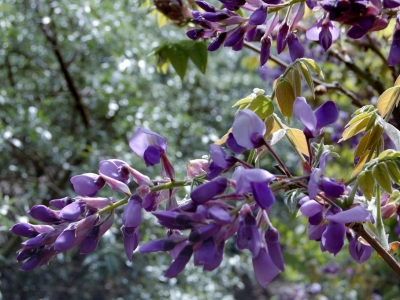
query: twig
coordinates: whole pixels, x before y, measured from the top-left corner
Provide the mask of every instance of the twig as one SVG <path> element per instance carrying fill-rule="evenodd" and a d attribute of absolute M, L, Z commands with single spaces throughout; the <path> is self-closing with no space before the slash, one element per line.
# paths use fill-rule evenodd
<path fill-rule="evenodd" d="M 328 90 L 335 90 L 339 91 L 344 94 L 351 99 L 352 104 L 356 106 L 357 107 L 363 107 L 362 100 L 358 98 L 358 96 L 349 90 L 339 83 L 337 82 L 328 83 L 324 82 L 318 78 L 312 77 L 313 82 L 317 84 L 317 85 L 321 85 L 323 86 Z M 288 67 L 288 64 L 279 58 L 273 55 L 270 55 L 270 60 L 283 67 L 286 68 Z M 245 47 L 258 53 L 262 52 L 259 48 L 250 43 L 245 41 L 244 44 Z"/>
<path fill-rule="evenodd" d="M 400 265 L 392 255 L 382 247 L 380 243 L 371 236 L 364 228 L 363 224 L 359 223 L 356 223 L 350 227 L 352 229 L 370 244 L 372 248 L 374 248 L 379 254 L 386 262 L 396 273 L 400 278 Z"/>
<path fill-rule="evenodd" d="M 84 105 L 81 97 L 77 90 L 77 89 L 70 73 L 61 53 L 57 40 L 55 36 L 51 31 L 48 26 L 47 26 L 40 21 L 40 27 L 47 39 L 52 45 L 52 49 L 59 63 L 60 67 L 68 86 L 70 92 L 76 103 L 76 107 L 80 114 L 82 118 L 84 124 L 86 128 L 89 126 L 89 117 L 85 106 Z M 36 9 L 39 14 L 41 11 L 40 6 L 40 2 L 36 0 Z"/>
<path fill-rule="evenodd" d="M 337 50 L 333 48 L 330 52 L 332 55 L 341 61 L 345 64 L 347 68 L 354 72 L 363 78 L 380 94 L 382 94 L 385 90 L 385 89 L 382 83 L 378 80 L 373 77 L 372 74 L 361 69 L 357 66 L 347 57 L 342 54 Z"/>

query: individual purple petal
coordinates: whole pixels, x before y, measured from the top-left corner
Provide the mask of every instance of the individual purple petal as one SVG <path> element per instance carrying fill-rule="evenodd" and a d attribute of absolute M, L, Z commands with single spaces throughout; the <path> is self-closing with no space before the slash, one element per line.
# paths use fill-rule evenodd
<path fill-rule="evenodd" d="M 263 136 L 266 131 L 266 127 L 264 122 L 252 111 L 248 109 L 245 109 L 238 112 L 232 127 L 232 132 L 234 137 L 236 141 L 239 145 L 248 149 L 255 149 L 263 145 Z"/>
<path fill-rule="evenodd" d="M 388 60 L 388 62 L 389 66 L 393 66 L 397 65 L 400 61 L 400 30 L 396 30 L 393 35 L 392 42 L 390 49 Z"/>
<path fill-rule="evenodd" d="M 308 217 L 310 217 L 322 212 L 323 210 L 323 206 L 314 200 L 312 200 L 305 202 L 302 206 L 301 204 L 300 210 L 302 214 Z"/>
<path fill-rule="evenodd" d="M 341 250 L 344 244 L 344 240 L 346 229 L 346 227 L 342 224 L 331 221 L 327 224 L 327 228 L 323 234 L 322 233 L 321 241 L 321 245 L 329 252 L 335 255 Z M 327 218 L 329 217 L 328 215 Z"/>
<path fill-rule="evenodd" d="M 277 41 L 276 43 L 277 47 L 277 53 L 280 54 L 285 48 L 287 44 L 287 35 L 289 31 L 289 27 L 286 21 L 280 25 L 280 26 L 278 30 Z"/>
<path fill-rule="evenodd" d="M 219 224 L 225 225 L 231 223 L 232 219 L 228 211 L 216 205 L 213 205 L 209 210 L 210 217 Z"/>
<path fill-rule="evenodd" d="M 375 16 L 370 16 L 368 17 L 364 17 L 359 19 L 357 24 L 351 27 L 349 31 L 347 32 L 347 36 L 353 39 L 358 39 L 364 36 L 369 30 L 372 26 L 375 20 Z"/>
<path fill-rule="evenodd" d="M 213 12 L 215 11 L 215 7 L 207 2 L 205 1 L 199 0 L 197 0 L 195 1 L 197 5 L 205 11 L 208 12 Z"/>
<path fill-rule="evenodd" d="M 304 97 L 297 97 L 294 103 L 294 107 L 293 108 L 295 117 L 303 123 L 306 128 L 312 132 L 316 130 L 317 124 L 317 119 L 314 113 Z"/>
<path fill-rule="evenodd" d="M 251 183 L 257 182 L 264 183 L 268 183 L 275 179 L 275 175 L 272 174 L 265 170 L 261 169 L 237 169 L 235 177 L 236 177 L 236 194 L 241 195 L 239 194 L 244 194 L 252 191 Z"/>
<path fill-rule="evenodd" d="M 139 195 L 135 194 L 130 197 L 130 198 L 126 206 L 122 215 L 122 219 L 123 225 L 124 225 L 129 228 L 135 228 L 139 226 L 141 224 L 142 220 L 142 199 Z"/>
<path fill-rule="evenodd" d="M 229 162 L 226 160 L 227 156 L 226 152 L 225 152 L 224 148 L 219 145 L 214 144 L 210 144 L 210 156 L 213 162 L 218 166 L 224 169 L 226 168 L 230 168 L 236 162 Z"/>
<path fill-rule="evenodd" d="M 221 241 L 218 246 L 217 249 L 214 249 L 213 254 L 213 258 L 203 265 L 203 270 L 208 271 L 212 271 L 218 267 L 221 263 L 223 258 L 224 249 L 225 241 Z"/>
<path fill-rule="evenodd" d="M 358 205 L 351 208 L 347 210 L 339 212 L 333 215 L 327 215 L 326 218 L 327 220 L 332 221 L 343 224 L 355 222 L 364 222 L 370 220 L 370 212 L 366 209 L 363 207 Z"/>
<path fill-rule="evenodd" d="M 305 6 L 304 2 L 300 2 L 293 5 L 292 10 L 292 18 L 290 24 L 290 28 L 296 28 L 296 26 L 301 19 L 303 18 L 305 11 Z"/>
<path fill-rule="evenodd" d="M 272 43 L 271 35 L 266 37 L 264 36 L 261 40 L 261 44 L 260 61 L 260 66 L 264 66 L 267 61 L 268 61 L 270 54 L 270 50 Z"/>
<path fill-rule="evenodd" d="M 315 116 L 317 121 L 315 126 L 319 129 L 336 122 L 339 116 L 339 112 L 336 105 L 333 101 L 328 101 L 324 103 L 315 111 Z"/>
<path fill-rule="evenodd" d="M 327 227 L 327 225 L 325 224 L 323 225 L 310 225 L 308 232 L 309 239 L 312 240 L 320 241 L 322 237 L 322 236 L 325 231 Z"/>
<path fill-rule="evenodd" d="M 225 32 L 221 32 L 212 43 L 208 46 L 207 50 L 210 51 L 215 51 L 219 49 L 225 41 L 227 37 L 227 33 Z"/>
<path fill-rule="evenodd" d="M 292 61 L 294 61 L 299 58 L 302 58 L 304 55 L 304 48 L 301 43 L 300 43 L 298 38 L 294 33 L 290 32 L 287 36 L 287 42 L 289 49 L 290 54 Z"/>
<path fill-rule="evenodd" d="M 218 177 L 218 178 L 199 186 L 195 189 L 192 191 L 190 195 L 193 202 L 197 204 L 202 204 L 210 200 L 215 196 L 219 195 L 225 191 L 228 185 L 228 180 L 224 177 Z"/>
<path fill-rule="evenodd" d="M 47 207 L 43 205 L 37 205 L 32 207 L 28 213 L 30 216 L 39 221 L 46 223 L 53 223 L 60 222 L 61 220 L 57 212 L 52 210 Z"/>
<path fill-rule="evenodd" d="M 125 195 L 130 196 L 131 194 L 129 187 L 124 183 L 111 177 L 107 176 L 103 174 L 99 171 L 100 175 L 106 183 L 110 186 L 112 190 L 119 191 L 123 192 Z"/>
<path fill-rule="evenodd" d="M 123 225 L 121 228 L 121 232 L 123 233 L 124 241 L 124 246 L 125 252 L 129 261 L 132 261 L 132 256 L 134 251 L 137 247 L 139 243 L 139 228 L 129 228 Z"/>
<path fill-rule="evenodd" d="M 243 220 L 240 224 L 237 233 L 237 247 L 240 249 L 249 249 L 252 253 L 253 257 L 257 256 L 260 251 L 261 245 L 261 237 L 260 233 L 256 224 L 256 220 L 252 214 L 250 207 L 246 203 L 242 208 L 241 212 Z"/>
<path fill-rule="evenodd" d="M 239 145 L 236 141 L 232 133 L 229 133 L 228 137 L 225 143 L 228 148 L 234 153 L 236 154 L 240 154 L 247 150 L 246 148 Z"/>
<path fill-rule="evenodd" d="M 279 233 L 276 229 L 276 228 L 270 226 L 265 233 L 264 238 L 265 236 L 265 241 L 267 245 L 268 251 L 269 254 L 276 267 L 278 267 L 282 272 L 285 270 L 283 257 L 280 244 L 280 237 Z"/>
<path fill-rule="evenodd" d="M 23 271 L 30 271 L 37 267 L 40 261 L 39 260 L 37 257 L 32 257 L 21 266 L 20 270 Z"/>
<path fill-rule="evenodd" d="M 139 128 L 130 140 L 129 145 L 132 151 L 138 156 L 143 157 L 144 153 L 149 146 L 153 146 L 157 147 L 164 152 L 166 151 L 168 145 L 166 141 L 163 137 L 152 131 L 143 128 Z"/>
<path fill-rule="evenodd" d="M 169 239 L 162 239 L 158 240 L 154 240 L 149 242 L 145 244 L 140 247 L 139 252 L 143 253 L 147 253 L 163 251 L 169 251 L 175 248 L 176 244 L 175 242 Z"/>
<path fill-rule="evenodd" d="M 63 208 L 67 205 L 75 201 L 75 199 L 70 197 L 63 197 L 65 198 L 58 199 L 54 199 L 49 202 L 52 205 L 61 210 Z"/>
<path fill-rule="evenodd" d="M 215 23 L 213 22 L 219 22 L 224 20 L 230 17 L 228 13 L 219 11 L 220 12 L 208 12 L 202 13 L 201 17 L 202 16 L 205 20 Z"/>
<path fill-rule="evenodd" d="M 319 183 L 323 175 L 323 171 L 321 169 L 317 168 L 316 167 L 310 175 L 310 178 L 308 183 L 308 187 L 309 197 L 314 200 L 318 193 Z"/>
<path fill-rule="evenodd" d="M 220 231 L 221 227 L 220 225 L 212 223 L 212 224 L 205 225 L 191 230 L 191 231 L 188 238 L 189 242 L 194 243 L 195 243 L 206 240 L 214 236 Z"/>
<path fill-rule="evenodd" d="M 54 249 L 57 251 L 65 251 L 70 249 L 74 246 L 75 236 L 75 228 L 71 227 L 73 228 L 68 228 L 61 233 L 58 237 L 54 243 Z"/>
<path fill-rule="evenodd" d="M 99 175 L 92 173 L 85 173 L 85 174 L 73 176 L 70 180 L 76 193 L 80 195 L 81 196 L 87 196 L 91 197 L 95 196 L 100 189 L 104 187 L 105 183 L 105 182 Z"/>
<path fill-rule="evenodd" d="M 368 245 L 362 244 L 364 243 L 359 242 L 357 238 L 353 238 L 353 239 L 349 244 L 349 252 L 351 256 L 356 262 L 360 264 L 366 261 L 371 257 L 372 251 L 372 247 Z"/>
<path fill-rule="evenodd" d="M 10 230 L 12 233 L 19 236 L 31 238 L 36 236 L 41 233 L 46 233 L 54 230 L 55 229 L 51 226 L 47 225 L 32 225 L 28 223 L 22 222 L 14 225 L 13 226 Z"/>
<path fill-rule="evenodd" d="M 251 29 L 250 29 L 246 32 L 246 36 L 245 37 L 246 41 L 252 41 L 256 38 L 258 31 L 259 33 L 257 26 L 255 26 Z"/>
<path fill-rule="evenodd" d="M 318 213 L 310 217 L 309 217 L 308 221 L 310 225 L 318 225 L 324 220 L 323 213 L 321 212 L 319 213 Z"/>
<path fill-rule="evenodd" d="M 178 256 L 173 262 L 168 269 L 165 274 L 165 277 L 171 278 L 176 276 L 184 269 L 186 265 L 189 261 L 193 253 L 193 246 L 191 245 L 186 245 L 181 251 Z"/>
<path fill-rule="evenodd" d="M 121 160 L 115 159 L 111 159 L 109 160 L 104 160 L 99 163 L 99 172 L 102 174 L 122 182 L 126 184 L 128 184 L 130 180 L 129 177 L 129 172 L 127 167 L 127 163 Z"/>
<path fill-rule="evenodd" d="M 345 188 L 344 184 L 336 182 L 335 180 L 328 178 L 322 178 L 320 182 L 320 187 L 323 192 L 329 197 L 332 197 L 337 198 L 344 194 Z"/>
<path fill-rule="evenodd" d="M 85 210 L 85 202 L 81 201 L 76 201 L 66 206 L 60 211 L 59 216 L 61 218 L 66 221 L 71 222 L 73 222 L 77 220 L 81 214 L 83 214 Z"/>
<path fill-rule="evenodd" d="M 225 41 L 224 46 L 227 47 L 234 46 L 241 42 L 243 40 L 244 36 L 244 31 L 243 33 L 240 29 L 242 28 L 239 28 L 234 31 L 233 31 L 231 35 L 229 35 Z"/>
<path fill-rule="evenodd" d="M 201 246 L 198 250 L 194 252 L 194 265 L 196 266 L 200 266 L 208 263 L 209 261 L 213 259 L 213 255 L 215 251 L 215 246 L 212 238 L 209 238 L 203 242 Z"/>
<path fill-rule="evenodd" d="M 250 17 L 248 22 L 252 25 L 260 25 L 264 24 L 266 20 L 268 7 L 266 5 L 262 4 L 259 8 L 254 11 Z"/>
<path fill-rule="evenodd" d="M 86 254 L 90 253 L 95 250 L 97 246 L 100 239 L 105 233 L 113 224 L 114 220 L 114 211 L 113 211 L 108 214 L 108 215 L 100 224 L 93 226 L 87 234 L 81 245 L 80 249 L 80 253 L 82 254 Z"/>
<path fill-rule="evenodd" d="M 128 166 L 128 171 L 132 176 L 134 181 L 139 185 L 143 185 L 152 186 L 154 185 L 152 181 L 151 181 L 149 177 L 132 168 Z"/>
<path fill-rule="evenodd" d="M 190 39 L 195 40 L 196 40 L 202 37 L 202 33 L 203 34 L 205 30 L 201 28 L 197 28 L 195 29 L 191 29 L 186 32 L 186 34 Z"/>
<path fill-rule="evenodd" d="M 266 287 L 266 285 L 270 282 L 279 274 L 279 270 L 275 265 L 270 256 L 264 248 L 262 248 L 258 255 L 252 259 L 253 267 L 255 275 L 257 281 L 262 287 Z"/>
<path fill-rule="evenodd" d="M 259 206 L 263 209 L 265 209 L 273 205 L 275 201 L 274 193 L 272 191 L 269 187 L 268 183 L 262 182 L 252 182 L 250 183 L 253 195 L 253 196 Z"/>

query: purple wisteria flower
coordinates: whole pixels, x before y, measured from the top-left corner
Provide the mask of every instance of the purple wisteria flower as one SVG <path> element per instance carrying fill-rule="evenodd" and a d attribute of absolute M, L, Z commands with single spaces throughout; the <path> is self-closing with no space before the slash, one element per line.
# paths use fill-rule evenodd
<path fill-rule="evenodd" d="M 399 63 L 400 61 L 400 13 L 398 13 L 396 19 L 396 23 L 392 39 L 392 42 L 389 54 L 388 61 L 389 66 L 393 66 Z"/>
<path fill-rule="evenodd" d="M 257 256 L 252 258 L 253 267 L 256 279 L 259 284 L 264 287 L 270 282 L 279 274 L 279 270 L 271 258 L 271 257 L 264 247 L 261 247 L 261 248 Z"/>
<path fill-rule="evenodd" d="M 248 149 L 255 149 L 261 147 L 264 143 L 264 137 L 263 137 L 266 132 L 266 127 L 264 122 L 252 111 L 248 109 L 245 109 L 238 112 L 232 127 L 232 132 L 237 144 Z"/>
<path fill-rule="evenodd" d="M 129 146 L 134 153 L 139 156 L 143 158 L 147 166 L 152 166 L 161 162 L 161 156 L 164 155 L 167 149 L 168 145 L 166 141 L 163 137 L 152 131 L 144 128 L 139 128 L 129 141 Z"/>
<path fill-rule="evenodd" d="M 349 252 L 351 256 L 356 262 L 360 264 L 366 261 L 371 257 L 372 251 L 372 247 L 369 245 L 367 245 L 358 241 L 358 236 L 354 237 L 353 236 L 349 244 Z"/>
<path fill-rule="evenodd" d="M 104 160 L 100 162 L 99 167 L 99 172 L 105 175 L 121 182 L 127 184 L 130 182 L 129 172 L 127 163 L 121 160 L 115 159 L 110 159 L 108 160 Z"/>
<path fill-rule="evenodd" d="M 306 31 L 306 35 L 307 39 L 314 41 L 319 41 L 320 45 L 324 48 L 325 51 L 327 51 L 331 45 L 333 41 L 337 40 L 339 36 L 340 32 L 338 28 L 328 19 L 320 19 L 315 25 L 311 27 Z"/>
<path fill-rule="evenodd" d="M 167 149 L 168 145 L 165 139 L 161 136 L 153 131 L 142 128 L 139 128 L 130 140 L 129 145 L 132 151 L 138 156 L 143 158 L 145 162 L 147 167 L 152 166 L 156 164 L 162 163 L 162 175 L 170 178 L 174 178 L 174 169 L 168 159 L 165 153 Z"/>
<path fill-rule="evenodd" d="M 332 197 L 337 198 L 341 196 L 345 190 L 345 185 L 332 179 L 324 176 L 324 171 L 327 157 L 329 153 L 328 149 L 322 153 L 320 159 L 320 163 L 319 168 L 314 168 L 311 174 L 310 173 L 310 178 L 308 183 L 308 187 L 309 197 L 314 200 L 317 195 L 319 189 L 323 191 L 328 197 Z"/>
<path fill-rule="evenodd" d="M 92 197 L 96 195 L 98 191 L 104 187 L 105 183 L 104 179 L 99 175 L 98 174 L 90 173 L 85 173 L 85 174 L 73 176 L 70 180 L 76 193 L 81 196 L 87 196 Z"/>
<path fill-rule="evenodd" d="M 273 193 L 268 184 L 275 179 L 275 175 L 272 174 L 265 170 L 261 169 L 248 169 L 238 168 L 235 172 L 233 177 L 236 179 L 236 194 L 241 195 L 251 192 L 255 200 L 259 206 L 263 209 L 265 209 L 273 205 L 275 198 Z"/>
<path fill-rule="evenodd" d="M 313 112 L 311 108 L 304 97 L 297 97 L 294 103 L 294 113 L 295 117 L 303 123 L 305 127 L 304 132 L 307 138 L 313 138 L 323 133 L 324 127 L 331 124 L 335 123 L 338 118 L 339 114 L 337 107 L 333 101 L 327 101 L 314 111 Z"/>

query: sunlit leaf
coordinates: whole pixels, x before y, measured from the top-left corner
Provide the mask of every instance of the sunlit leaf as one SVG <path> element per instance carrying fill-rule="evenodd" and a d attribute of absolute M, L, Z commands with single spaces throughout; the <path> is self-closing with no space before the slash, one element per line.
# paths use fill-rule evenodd
<path fill-rule="evenodd" d="M 292 86 L 288 80 L 281 80 L 278 84 L 275 91 L 276 95 L 277 104 L 280 111 L 284 117 L 289 118 L 293 115 L 293 106 L 295 99 L 295 97 Z"/>
<path fill-rule="evenodd" d="M 232 128 L 230 128 L 226 134 L 222 137 L 214 142 L 214 144 L 219 145 L 221 145 L 225 143 L 228 137 L 229 133 L 233 132 L 232 131 Z"/>
<path fill-rule="evenodd" d="M 244 105 L 244 104 L 246 105 L 250 103 L 253 99 L 253 97 L 249 95 L 248 97 L 247 95 L 247 97 L 240 100 L 235 103 L 232 107 L 241 106 L 239 105 Z"/>
<path fill-rule="evenodd" d="M 389 175 L 395 183 L 400 184 L 400 173 L 396 163 L 390 160 L 385 162 L 387 170 L 388 170 Z"/>
<path fill-rule="evenodd" d="M 266 96 L 262 95 L 257 95 L 252 101 L 248 107 L 248 109 L 249 109 L 253 111 L 262 119 L 264 119 L 269 116 L 273 114 L 274 110 L 274 106 L 270 98 Z"/>
<path fill-rule="evenodd" d="M 308 146 L 306 138 L 303 132 L 303 131 L 300 130 L 295 128 L 289 128 L 288 127 L 287 132 L 289 136 L 292 140 L 293 142 L 300 151 L 302 153 L 306 155 L 307 156 L 309 156 Z"/>
<path fill-rule="evenodd" d="M 373 196 L 373 194 L 375 182 L 374 176 L 373 176 L 371 171 L 361 171 L 357 177 L 357 180 L 360 188 L 365 197 L 369 200 L 371 200 Z"/>
<path fill-rule="evenodd" d="M 378 184 L 387 192 L 390 194 L 392 193 L 392 189 L 391 180 L 386 167 L 385 163 L 379 163 L 372 168 L 372 172 L 373 176 Z"/>
<path fill-rule="evenodd" d="M 369 117 L 366 117 L 366 118 L 358 120 L 358 122 L 352 124 L 345 129 L 342 134 L 342 138 L 338 141 L 340 142 L 344 141 L 365 130 L 365 128 L 369 121 Z"/>
<path fill-rule="evenodd" d="M 321 69 L 315 61 L 309 58 L 301 58 L 301 61 L 305 63 L 309 69 L 311 69 L 316 73 L 323 79 L 324 79 L 324 75 Z"/>
<path fill-rule="evenodd" d="M 400 86 L 400 76 L 398 76 L 394 84 L 394 86 Z"/>
<path fill-rule="evenodd" d="M 358 162 L 351 175 L 351 177 L 353 177 L 357 175 L 363 168 L 365 164 L 367 159 L 370 152 L 371 151 L 366 151 L 360 158 Z"/>
<path fill-rule="evenodd" d="M 380 114 L 383 118 L 391 110 L 393 106 L 397 106 L 398 103 L 400 99 L 400 86 L 396 86 L 386 90 L 378 99 L 377 102 L 377 107 Z"/>
<path fill-rule="evenodd" d="M 357 146 L 355 153 L 355 157 L 359 157 L 361 156 L 368 150 L 379 142 L 381 138 L 384 131 L 384 128 L 380 126 L 375 126 L 372 130 L 368 132 L 361 138 L 359 143 Z"/>
<path fill-rule="evenodd" d="M 314 85 L 310 72 L 306 64 L 298 60 L 295 65 L 301 75 L 306 82 L 310 89 L 312 94 L 313 98 L 315 98 Z"/>

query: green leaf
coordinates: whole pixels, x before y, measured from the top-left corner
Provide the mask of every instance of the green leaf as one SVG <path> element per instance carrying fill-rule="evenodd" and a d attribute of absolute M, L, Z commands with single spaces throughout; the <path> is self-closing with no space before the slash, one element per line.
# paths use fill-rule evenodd
<path fill-rule="evenodd" d="M 394 86 L 400 86 L 400 76 L 398 76 L 394 84 Z"/>
<path fill-rule="evenodd" d="M 266 96 L 262 95 L 257 95 L 252 101 L 248 107 L 246 107 L 254 112 L 263 120 L 267 117 L 273 114 L 274 110 L 274 106 L 270 98 Z"/>
<path fill-rule="evenodd" d="M 301 58 L 303 59 L 299 59 L 307 65 L 309 69 L 311 69 L 316 73 L 323 79 L 324 79 L 324 75 L 321 69 L 315 61 L 309 58 Z"/>
<path fill-rule="evenodd" d="M 396 86 L 386 90 L 378 99 L 377 102 L 377 107 L 380 114 L 383 118 L 390 111 L 391 111 L 393 107 L 398 105 L 398 103 L 400 100 L 400 86 Z"/>
<path fill-rule="evenodd" d="M 290 118 L 293 114 L 293 106 L 295 99 L 293 88 L 289 81 L 285 79 L 282 79 L 278 84 L 275 91 L 278 107 L 280 111 L 285 118 Z"/>
<path fill-rule="evenodd" d="M 166 53 L 169 60 L 171 64 L 183 82 L 186 71 L 188 60 L 188 55 L 185 50 L 181 45 L 177 44 L 171 44 L 166 47 Z"/>
<path fill-rule="evenodd" d="M 251 102 L 253 99 L 253 97 L 249 95 L 248 97 L 247 95 L 247 97 L 240 100 L 235 103 L 232 107 L 240 106 L 245 104 L 246 105 L 250 103 L 251 103 Z"/>
<path fill-rule="evenodd" d="M 302 89 L 301 76 L 298 70 L 296 69 L 292 69 L 287 75 L 285 78 L 288 79 L 291 84 L 292 85 L 294 94 L 296 98 L 302 96 Z"/>
<path fill-rule="evenodd" d="M 305 80 L 311 91 L 313 98 L 315 98 L 314 85 L 310 72 L 306 64 L 298 60 L 295 64 L 296 67 L 303 78 Z"/>
<path fill-rule="evenodd" d="M 353 177 L 357 175 L 363 168 L 365 164 L 368 157 L 370 151 L 367 151 L 363 154 L 365 155 L 362 155 L 353 171 L 351 177 Z"/>
<path fill-rule="evenodd" d="M 380 142 L 384 129 L 382 126 L 375 126 L 372 130 L 366 133 L 361 139 L 358 145 L 357 146 L 355 153 L 355 157 L 357 157 L 361 156 L 369 149 L 375 145 L 379 142 Z"/>
<path fill-rule="evenodd" d="M 189 41 L 191 42 L 185 45 L 186 52 L 191 60 L 196 66 L 203 74 L 206 72 L 207 61 L 208 57 L 207 46 L 205 42 L 197 42 Z"/>
<path fill-rule="evenodd" d="M 392 193 L 392 191 L 391 180 L 387 169 L 385 163 L 379 163 L 372 168 L 372 174 L 376 181 L 384 190 L 390 194 Z"/>
<path fill-rule="evenodd" d="M 375 180 L 373 176 L 371 171 L 361 171 L 357 177 L 357 179 L 360 189 L 366 198 L 370 201 L 372 200 L 375 182 Z"/>
<path fill-rule="evenodd" d="M 396 184 L 400 184 L 400 173 L 396 163 L 392 161 L 387 161 L 385 162 L 389 175 Z"/>
<path fill-rule="evenodd" d="M 307 156 L 309 156 L 308 145 L 306 138 L 303 132 L 303 131 L 300 130 L 295 128 L 287 128 L 287 133 L 291 139 L 292 141 L 300 151 L 302 153 L 306 155 Z"/>
<path fill-rule="evenodd" d="M 368 117 L 358 120 L 358 122 L 350 124 L 351 123 L 349 123 L 347 128 L 343 131 L 342 136 L 342 138 L 338 141 L 340 142 L 344 141 L 365 130 L 366 127 L 369 121 L 369 117 Z"/>

